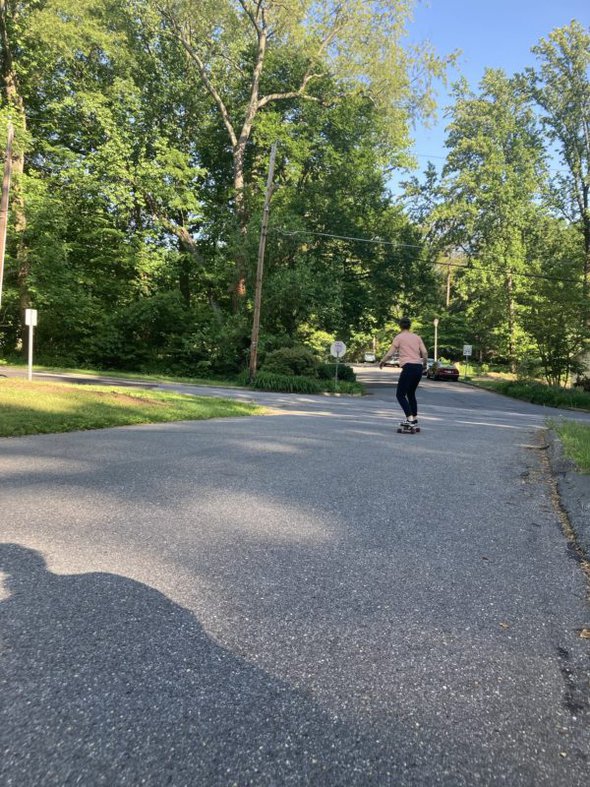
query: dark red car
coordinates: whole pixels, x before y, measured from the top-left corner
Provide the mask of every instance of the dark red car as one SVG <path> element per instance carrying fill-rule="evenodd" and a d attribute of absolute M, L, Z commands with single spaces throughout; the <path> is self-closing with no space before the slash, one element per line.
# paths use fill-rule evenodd
<path fill-rule="evenodd" d="M 435 380 L 443 380 L 445 379 L 457 381 L 459 378 L 459 371 L 456 366 L 438 361 L 430 366 L 427 371 L 427 378 Z"/>

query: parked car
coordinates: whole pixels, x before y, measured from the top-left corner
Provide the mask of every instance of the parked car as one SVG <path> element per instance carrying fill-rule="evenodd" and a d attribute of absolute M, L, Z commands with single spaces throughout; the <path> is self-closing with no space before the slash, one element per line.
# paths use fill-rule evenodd
<path fill-rule="evenodd" d="M 426 366 L 424 366 L 422 374 L 426 376 L 429 369 L 430 369 L 433 363 L 435 363 L 435 362 L 434 358 L 429 358 L 428 357 Z"/>
<path fill-rule="evenodd" d="M 364 354 L 364 362 L 367 363 L 373 363 L 376 361 L 376 357 L 374 353 L 372 353 L 368 352 Z"/>
<path fill-rule="evenodd" d="M 449 364 L 436 361 L 427 369 L 427 378 L 435 380 L 440 380 L 445 379 L 457 381 L 459 378 L 459 371 L 454 364 Z"/>
<path fill-rule="evenodd" d="M 395 367 L 399 367 L 399 355 L 394 355 L 386 361 L 384 365 L 387 366 Z"/>

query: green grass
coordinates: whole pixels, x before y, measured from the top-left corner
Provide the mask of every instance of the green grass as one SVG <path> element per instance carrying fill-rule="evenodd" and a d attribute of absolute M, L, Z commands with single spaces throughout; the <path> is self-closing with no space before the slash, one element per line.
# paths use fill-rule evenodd
<path fill-rule="evenodd" d="M 590 411 L 590 393 L 574 388 L 561 388 L 540 383 L 511 380 L 496 381 L 488 380 L 473 380 L 471 384 L 518 399 L 541 405 Z"/>
<path fill-rule="evenodd" d="M 351 395 L 364 395 L 365 391 L 363 384 L 340 379 L 336 388 L 334 378 L 326 379 L 276 374 L 269 372 L 259 371 L 254 385 L 249 385 L 249 375 L 247 370 L 232 378 L 211 378 L 171 376 L 166 375 L 102 370 L 84 368 L 82 369 L 50 366 L 34 365 L 34 372 L 38 373 L 98 376 L 124 380 L 134 380 L 150 382 L 174 382 L 195 385 L 231 388 L 254 388 L 267 391 L 310 394 L 331 393 Z M 27 369 L 26 365 L 18 364 L 4 364 L 16 368 Z"/>
<path fill-rule="evenodd" d="M 590 474 L 590 426 L 583 425 L 575 422 L 568 421 L 564 421 L 559 423 L 553 423 L 552 426 L 558 434 L 563 444 L 566 455 L 574 461 L 580 471 L 584 473 Z"/>
<path fill-rule="evenodd" d="M 175 393 L 148 391 L 107 386 L 77 385 L 42 382 L 31 382 L 9 378 L 0 380 L 0 436 L 15 436 L 105 428 L 125 425 L 242 416 L 260 413 L 264 410 L 254 405 L 219 398 L 197 397 Z"/>
<path fill-rule="evenodd" d="M 34 364 L 34 371 L 39 373 L 85 375 L 106 377 L 125 380 L 130 379 L 148 381 L 176 382 L 196 385 L 226 387 L 239 387 L 239 383 L 235 378 L 219 377 L 207 377 L 176 376 L 163 374 L 136 372 L 126 372 L 109 370 L 48 366 Z M 3 364 L 14 368 L 27 369 L 27 365 L 18 363 Z"/>

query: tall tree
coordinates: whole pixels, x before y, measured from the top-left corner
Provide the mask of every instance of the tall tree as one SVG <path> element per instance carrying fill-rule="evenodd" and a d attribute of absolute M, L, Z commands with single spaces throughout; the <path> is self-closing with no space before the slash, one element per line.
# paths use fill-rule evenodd
<path fill-rule="evenodd" d="M 516 82 L 498 70 L 487 70 L 481 83 L 479 95 L 472 93 L 464 82 L 457 86 L 447 138 L 448 156 L 443 172 L 446 201 L 442 209 L 451 226 L 461 228 L 459 238 L 471 264 L 460 279 L 469 308 L 480 314 L 472 316 L 483 325 L 489 322 L 491 331 L 504 341 L 504 353 L 514 365 L 516 359 L 519 324 L 517 309 L 519 275 L 526 269 L 526 247 L 527 231 L 531 223 L 535 199 L 541 194 L 544 177 L 544 150 L 532 108 Z"/>
<path fill-rule="evenodd" d="M 423 49 L 418 60 L 401 42 L 413 0 L 232 0 L 149 0 L 160 15 L 170 35 L 178 41 L 185 54 L 187 66 L 197 74 L 216 108 L 224 126 L 233 164 L 233 198 L 239 231 L 243 238 L 247 232 L 249 217 L 247 159 L 252 133 L 261 112 L 272 105 L 296 101 L 321 101 L 321 82 L 328 76 L 337 80 L 343 93 L 357 90 L 369 95 L 387 115 L 391 140 L 398 151 L 408 143 L 408 119 L 412 113 L 430 109 L 429 81 L 433 73 L 440 73 L 444 65 L 429 50 Z M 236 291 L 244 292 L 245 260 L 237 254 Z M 281 70 L 272 66 L 287 49 L 290 53 L 290 67 Z"/>
<path fill-rule="evenodd" d="M 542 122 L 550 141 L 558 147 L 560 157 L 567 174 L 556 176 L 553 193 L 557 206 L 567 218 L 579 227 L 583 239 L 584 259 L 583 265 L 584 291 L 588 294 L 590 286 L 590 31 L 574 20 L 567 26 L 555 30 L 532 49 L 539 61 L 538 67 L 527 70 L 529 87 L 534 98 L 543 111 Z"/>
<path fill-rule="evenodd" d="M 13 155 L 13 170 L 14 182 L 12 194 L 12 213 L 14 217 L 14 227 L 17 237 L 17 249 L 16 253 L 21 311 L 30 306 L 27 286 L 28 270 L 28 257 L 24 237 L 26 226 L 26 218 L 22 185 L 22 177 L 24 170 L 24 154 L 27 129 L 27 120 L 24 94 L 19 66 L 19 58 L 21 51 L 19 44 L 23 31 L 23 17 L 25 25 L 28 14 L 27 3 L 11 0 L 0 0 L 0 58 L 2 82 L 2 107 L 4 116 L 13 124 L 16 130 L 16 139 Z"/>
<path fill-rule="evenodd" d="M 27 235 L 27 154 L 33 153 L 35 129 L 31 127 L 31 117 L 45 97 L 42 86 L 47 86 L 53 80 L 53 87 L 59 86 L 62 97 L 71 89 L 68 77 L 74 67 L 79 67 L 81 54 L 94 46 L 104 51 L 107 44 L 113 45 L 113 36 L 104 21 L 107 0 L 39 0 L 33 3 L 22 0 L 0 0 L 0 66 L 2 70 L 1 112 L 3 117 L 11 120 L 15 127 L 14 164 L 14 189 L 12 199 L 12 207 L 16 270 L 21 312 L 30 305 L 30 284 L 31 260 Z"/>
<path fill-rule="evenodd" d="M 550 215 L 538 205 L 536 222 L 532 223 L 528 236 L 528 278 L 524 281 L 520 297 L 523 326 L 533 340 L 532 367 L 529 371 L 536 372 L 536 359 L 540 359 L 540 370 L 549 384 L 562 385 L 570 380 L 572 373 L 580 373 L 580 350 L 588 336 L 588 331 L 581 316 L 584 312 L 584 288 L 580 270 L 583 253 L 579 241 L 579 232 L 575 226 L 563 219 Z M 525 358 L 525 367 L 529 362 Z"/>

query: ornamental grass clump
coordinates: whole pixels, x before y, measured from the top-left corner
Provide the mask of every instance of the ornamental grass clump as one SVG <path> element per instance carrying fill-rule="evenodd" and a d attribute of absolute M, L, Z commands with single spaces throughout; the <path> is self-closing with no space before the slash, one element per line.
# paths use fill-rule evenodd
<path fill-rule="evenodd" d="M 263 370 L 258 373 L 251 385 L 256 389 L 261 390 L 292 393 L 315 394 L 322 393 L 325 387 L 319 380 L 309 377 L 297 375 L 279 374 L 269 372 Z"/>

